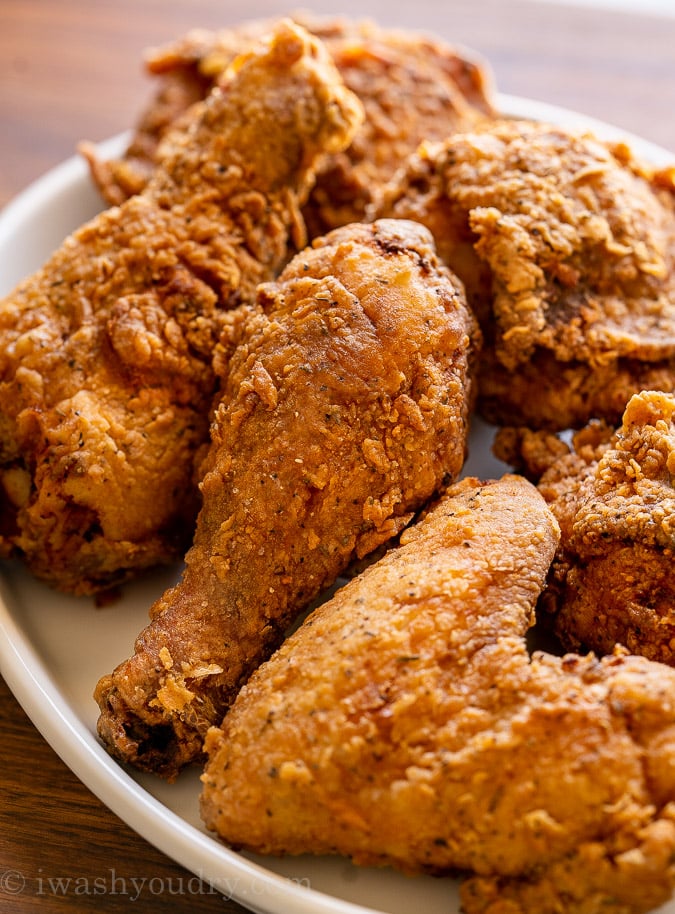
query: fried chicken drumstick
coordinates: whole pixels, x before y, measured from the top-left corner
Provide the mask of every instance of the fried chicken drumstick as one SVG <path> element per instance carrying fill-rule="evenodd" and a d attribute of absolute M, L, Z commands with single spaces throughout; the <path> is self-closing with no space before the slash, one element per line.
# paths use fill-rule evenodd
<path fill-rule="evenodd" d="M 299 209 L 321 156 L 347 145 L 362 116 L 361 104 L 345 87 L 324 49 L 302 29 L 283 22 L 271 38 L 237 60 L 221 87 L 191 111 L 189 121 L 166 142 L 164 159 L 143 193 L 102 214 L 68 238 L 41 271 L 23 282 L 0 306 L 0 552 L 20 554 L 35 573 L 63 591 L 90 593 L 115 585 L 136 570 L 183 555 L 192 534 L 198 499 L 192 473 L 195 451 L 208 441 L 208 411 L 217 387 L 211 356 L 231 308 L 254 298 L 257 283 L 271 278 L 288 259 L 289 238 L 301 242 Z"/>
<path fill-rule="evenodd" d="M 303 210 L 311 237 L 350 222 L 363 220 L 376 188 L 391 177 L 404 158 L 424 139 L 442 139 L 458 129 L 468 129 L 493 114 L 491 81 L 487 65 L 461 49 L 414 32 L 380 28 L 371 22 L 299 16 L 298 21 L 323 41 L 348 87 L 362 100 L 367 117 L 348 148 L 328 157 L 321 167 L 308 204 Z M 217 31 L 194 30 L 168 46 L 150 51 L 146 66 L 159 85 L 153 99 L 140 120 L 128 150 L 120 160 L 100 161 L 92 147 L 84 147 L 96 181 L 107 200 L 118 203 L 142 189 L 163 155 L 162 138 L 191 105 L 216 85 L 231 59 L 258 33 L 270 29 L 269 22 L 255 20 Z"/>
<path fill-rule="evenodd" d="M 295 257 L 277 281 L 259 290 L 258 307 L 241 325 L 242 335 L 229 359 L 212 429 L 212 446 L 202 469 L 203 504 L 182 580 L 158 600 L 130 658 L 98 683 L 99 735 L 116 757 L 171 778 L 185 764 L 200 756 L 206 729 L 220 720 L 247 676 L 275 649 L 292 619 L 351 563 L 395 535 L 444 482 L 457 476 L 464 462 L 470 395 L 469 368 L 474 327 L 461 287 L 437 261 L 430 234 L 417 224 L 387 220 L 370 225 L 358 224 L 338 229 Z"/>
<path fill-rule="evenodd" d="M 249 680 L 219 728 L 211 728 L 206 743 L 209 758 L 203 778 L 202 811 L 206 824 L 231 845 L 269 854 L 340 853 L 366 865 L 392 865 L 407 872 L 462 872 L 469 875 L 460 890 L 465 914 L 587 914 L 637 914 L 667 901 L 675 884 L 675 670 L 640 658 L 619 655 L 605 660 L 528 653 L 525 637 L 558 540 L 557 523 L 536 489 L 522 476 L 487 484 L 469 478 L 453 486 L 421 522 L 403 532 L 400 544 L 320 607 Z"/>
<path fill-rule="evenodd" d="M 625 410 L 622 424 L 616 431 L 596 422 L 576 434 L 571 448 L 542 434 L 521 429 L 501 430 L 495 446 L 501 457 L 539 480 L 538 486 L 560 523 L 562 536 L 542 608 L 542 620 L 550 623 L 565 649 L 610 653 L 618 643 L 633 652 L 675 667 L 675 396 L 646 390 L 632 397 Z"/>
<path fill-rule="evenodd" d="M 463 281 L 484 332 L 485 346 L 481 361 L 479 409 L 494 424 L 557 429 L 580 426 L 593 417 L 617 423 L 629 397 L 643 389 L 675 390 L 675 169 L 651 170 L 637 162 L 625 145 L 603 143 L 592 136 L 541 123 L 498 121 L 479 130 L 454 136 L 440 144 L 424 144 L 386 190 L 376 209 L 377 215 L 416 219 L 426 225 L 436 237 L 439 254 Z"/>

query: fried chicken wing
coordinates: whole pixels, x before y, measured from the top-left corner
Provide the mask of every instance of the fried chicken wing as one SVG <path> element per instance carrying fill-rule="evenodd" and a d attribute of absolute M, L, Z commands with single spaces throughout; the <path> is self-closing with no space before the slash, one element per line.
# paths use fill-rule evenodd
<path fill-rule="evenodd" d="M 387 180 L 423 139 L 442 139 L 459 128 L 467 129 L 493 114 L 491 79 L 487 65 L 473 54 L 430 37 L 406 31 L 382 29 L 371 22 L 316 18 L 301 14 L 298 21 L 325 43 L 348 87 L 363 101 L 366 119 L 349 148 L 326 159 L 304 212 L 311 237 L 343 224 L 363 220 L 375 188 Z M 197 97 L 211 89 L 241 47 L 258 32 L 269 29 L 269 22 L 254 21 L 218 31 L 194 30 L 171 45 L 149 52 L 147 69 L 158 78 L 159 88 L 146 113 L 142 116 L 129 149 L 121 160 L 100 161 L 92 147 L 84 147 L 97 183 L 108 200 L 116 203 L 142 188 L 162 154 L 161 138 Z"/>
<path fill-rule="evenodd" d="M 534 477 L 541 475 L 539 487 L 561 525 L 562 537 L 542 609 L 565 648 L 608 654 L 620 643 L 634 653 L 675 666 L 675 580 L 673 576 L 675 553 L 675 396 L 651 391 L 632 396 L 625 410 L 622 424 L 616 431 L 597 423 L 577 434 L 572 445 L 556 457 L 552 450 L 549 465 L 533 456 L 544 449 L 535 447 L 536 434 L 514 430 L 506 440 L 497 441 L 501 456 L 511 463 L 521 458 Z"/>
<path fill-rule="evenodd" d="M 430 234 L 417 224 L 387 220 L 370 225 L 357 224 L 337 230 L 294 258 L 277 282 L 260 287 L 257 310 L 242 325 L 242 335 L 229 358 L 212 430 L 212 446 L 202 469 L 203 505 L 182 581 L 158 600 L 130 658 L 98 683 L 96 696 L 100 706 L 99 733 L 113 755 L 171 778 L 184 764 L 200 756 L 206 729 L 219 721 L 248 675 L 279 643 L 289 622 L 349 565 L 395 535 L 444 482 L 457 476 L 463 464 L 471 396 L 469 371 L 474 327 L 460 284 L 437 262 Z"/>
<path fill-rule="evenodd" d="M 295 25 L 282 23 L 271 38 L 237 60 L 222 85 L 192 110 L 183 130 L 171 134 L 162 163 L 143 193 L 103 213 L 69 237 L 48 263 L 0 304 L 0 484 L 1 496 L 0 551 L 20 554 L 36 574 L 65 591 L 91 593 L 119 582 L 136 570 L 183 555 L 193 531 L 198 499 L 192 471 L 196 451 L 208 441 L 208 414 L 217 385 L 211 356 L 232 308 L 253 299 L 258 282 L 270 279 L 288 259 L 289 238 L 301 242 L 299 207 L 320 157 L 347 144 L 363 115 L 359 101 L 347 90 L 321 44 Z"/>
<path fill-rule="evenodd" d="M 620 655 L 605 659 L 528 655 L 525 637 L 558 540 L 558 524 L 535 487 L 519 476 L 488 483 L 469 478 L 453 486 L 421 522 L 403 532 L 400 544 L 320 606 L 245 685 L 220 727 L 210 729 L 206 743 L 209 758 L 203 778 L 202 814 L 207 825 L 233 846 L 270 854 L 341 853 L 364 865 L 392 865 L 406 872 L 463 873 L 469 877 L 460 890 L 465 914 L 588 914 L 637 914 L 668 900 L 675 883 L 675 671 L 641 658 Z"/>
<path fill-rule="evenodd" d="M 616 424 L 630 395 L 642 389 L 675 390 L 675 168 L 653 171 L 637 162 L 624 144 L 605 144 L 589 135 L 539 123 L 500 121 L 471 133 L 453 136 L 442 144 L 424 144 L 387 189 L 375 210 L 378 215 L 417 219 L 432 230 L 441 256 L 463 281 L 484 332 L 486 343 L 481 364 L 479 408 L 492 423 L 558 429 L 578 426 L 597 416 Z"/>

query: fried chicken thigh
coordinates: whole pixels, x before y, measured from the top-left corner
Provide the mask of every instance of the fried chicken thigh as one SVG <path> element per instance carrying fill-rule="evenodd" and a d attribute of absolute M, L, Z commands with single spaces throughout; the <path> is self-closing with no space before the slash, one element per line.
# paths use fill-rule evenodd
<path fill-rule="evenodd" d="M 497 446 L 506 461 L 520 462 L 534 477 L 541 475 L 539 487 L 561 525 L 562 537 L 542 609 L 565 648 L 610 654 L 617 642 L 633 652 L 675 667 L 675 396 L 651 391 L 632 396 L 626 408 L 621 426 L 615 431 L 597 423 L 576 434 L 571 450 L 564 446 L 558 457 L 551 447 L 549 466 L 540 456 L 546 445 L 537 445 L 537 435 L 521 430 L 506 431 Z"/>
<path fill-rule="evenodd" d="M 421 34 L 381 28 L 370 22 L 299 16 L 299 22 L 324 42 L 348 87 L 362 100 L 367 117 L 349 148 L 326 159 L 304 212 L 311 237 L 346 223 L 363 220 L 375 188 L 385 182 L 423 139 L 442 139 L 459 129 L 468 129 L 493 114 L 491 78 L 486 64 L 467 52 Z M 152 51 L 147 60 L 148 71 L 156 76 L 159 84 L 154 99 L 140 120 L 131 144 L 122 160 L 100 161 L 91 147 L 85 149 L 98 185 L 108 201 L 118 202 L 141 189 L 162 157 L 162 136 L 190 105 L 217 82 L 225 68 L 251 36 L 270 27 L 270 23 L 256 20 L 218 31 L 194 30 L 169 46 Z"/>
<path fill-rule="evenodd" d="M 320 157 L 347 145 L 362 116 L 361 104 L 345 87 L 320 43 L 292 24 L 282 23 L 271 38 L 237 60 L 221 86 L 190 112 L 189 121 L 167 141 L 163 161 L 143 193 L 103 213 L 69 237 L 48 263 L 0 304 L 0 426 L 1 552 L 20 554 L 35 573 L 63 591 L 91 593 L 119 582 L 136 570 L 182 555 L 191 538 L 198 501 L 193 469 L 194 454 L 208 439 L 208 414 L 217 386 L 211 355 L 231 309 L 254 298 L 257 283 L 271 278 L 288 259 L 289 238 L 301 242 L 299 208 Z"/>
<path fill-rule="evenodd" d="M 112 754 L 137 766 L 172 778 L 183 765 L 200 756 L 205 732 L 220 719 L 251 671 L 277 647 L 290 621 L 356 558 L 362 557 L 398 533 L 441 485 L 457 476 L 463 465 L 471 397 L 469 373 L 474 327 L 460 284 L 437 262 L 430 234 L 417 224 L 386 220 L 371 225 L 357 224 L 336 230 L 294 258 L 277 282 L 261 286 L 257 309 L 241 325 L 241 338 L 226 362 L 221 399 L 213 420 L 211 449 L 202 468 L 203 505 L 182 580 L 158 600 L 130 658 L 100 682 L 95 693 L 100 706 L 99 733 Z"/>
<path fill-rule="evenodd" d="M 487 483 L 470 478 L 454 485 L 421 522 L 403 532 L 400 544 L 320 607 L 249 680 L 219 728 L 210 729 L 206 743 L 209 758 L 203 778 L 202 813 L 207 825 L 233 846 L 270 854 L 341 853 L 364 865 L 392 865 L 406 872 L 467 873 L 460 893 L 465 914 L 589 914 L 637 914 L 668 900 L 675 883 L 675 670 L 640 658 L 620 655 L 606 659 L 528 655 L 525 638 L 559 536 L 556 521 L 535 488 L 520 476 Z"/>
<path fill-rule="evenodd" d="M 484 332 L 486 343 L 481 364 L 479 408 L 491 422 L 554 429 L 579 426 L 596 416 L 616 424 L 629 397 L 643 388 L 675 390 L 675 168 L 653 171 L 637 162 L 625 145 L 603 143 L 591 136 L 540 123 L 499 121 L 482 129 L 449 138 L 444 144 L 424 144 L 384 193 L 375 214 L 420 220 L 434 233 L 441 258 L 461 277 Z"/>

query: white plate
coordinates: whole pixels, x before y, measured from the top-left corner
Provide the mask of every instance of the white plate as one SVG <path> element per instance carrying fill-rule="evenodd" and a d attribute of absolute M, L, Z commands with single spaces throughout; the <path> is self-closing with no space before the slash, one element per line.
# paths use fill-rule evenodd
<path fill-rule="evenodd" d="M 107 755 L 94 735 L 98 709 L 90 695 L 98 678 L 128 656 L 137 633 L 146 624 L 148 608 L 160 592 L 177 577 L 178 570 L 155 573 L 126 588 L 122 600 L 109 609 L 95 610 L 91 600 L 64 597 L 39 584 L 21 569 L 8 564 L 0 580 L 0 672 L 37 728 L 75 774 L 114 812 L 151 843 L 228 897 L 261 914 L 363 914 L 367 911 L 407 914 L 412 910 L 424 910 L 426 914 L 451 914 L 458 911 L 457 883 L 453 879 L 408 878 L 387 870 L 356 868 L 340 858 L 260 858 L 231 852 L 207 833 L 198 817 L 198 772 L 184 773 L 173 786 L 122 768 Z M 14 200 L 0 215 L 0 295 L 8 294 L 17 282 L 42 264 L 67 233 L 98 212 L 102 203 L 90 183 L 86 165 L 75 157 L 50 172 Z M 581 115 L 527 100 L 500 96 L 500 108 L 513 115 L 587 127 L 608 138 L 627 138 L 640 155 L 658 165 L 670 163 L 675 157 L 663 149 Z M 477 423 L 467 471 L 481 476 L 500 475 L 504 467 L 489 455 L 490 429 Z M 117 137 L 103 147 L 103 154 L 111 155 L 123 149 L 125 138 Z M 675 900 L 661 909 L 662 914 L 675 914 Z"/>

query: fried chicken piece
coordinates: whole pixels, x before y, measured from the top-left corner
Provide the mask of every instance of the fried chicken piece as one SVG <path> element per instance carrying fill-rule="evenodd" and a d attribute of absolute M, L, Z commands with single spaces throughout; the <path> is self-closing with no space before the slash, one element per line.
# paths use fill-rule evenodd
<path fill-rule="evenodd" d="M 428 231 L 413 223 L 384 221 L 372 225 L 356 224 L 336 230 L 293 259 L 277 282 L 260 287 L 257 311 L 242 324 L 242 337 L 230 359 L 212 429 L 212 447 L 203 467 L 203 505 L 182 582 L 159 599 L 151 611 L 152 621 L 137 639 L 134 656 L 100 681 L 95 694 L 100 706 L 99 733 L 109 750 L 121 759 L 170 778 L 201 753 L 206 729 L 219 721 L 252 670 L 277 647 L 289 622 L 349 565 L 398 533 L 444 482 L 457 476 L 463 465 L 471 397 L 469 369 L 473 323 L 460 285 L 438 264 Z"/>
<path fill-rule="evenodd" d="M 364 102 L 366 120 L 349 148 L 330 157 L 321 171 L 304 212 L 311 237 L 343 224 L 363 220 L 376 188 L 387 180 L 424 138 L 441 139 L 459 129 L 468 129 L 494 113 L 490 73 L 486 65 L 473 54 L 430 37 L 411 32 L 383 29 L 371 22 L 299 16 L 299 21 L 325 43 L 348 87 Z M 158 77 L 160 88 L 138 124 L 131 145 L 121 160 L 99 161 L 92 147 L 84 147 L 96 181 L 108 201 L 119 202 L 142 187 L 162 155 L 161 141 L 165 132 L 199 94 L 213 86 L 241 47 L 254 34 L 270 27 L 268 22 L 254 21 L 218 31 L 195 30 L 167 47 L 149 52 L 147 70 Z"/>
<path fill-rule="evenodd" d="M 208 413 L 218 384 L 212 364 L 213 350 L 234 307 L 253 299 L 258 282 L 270 279 L 288 259 L 289 237 L 301 241 L 299 207 L 320 156 L 348 143 L 362 116 L 361 104 L 345 87 L 320 43 L 294 25 L 283 23 L 269 40 L 237 60 L 224 84 L 193 110 L 184 130 L 173 133 L 162 162 L 143 194 L 103 213 L 69 237 L 41 271 L 24 281 L 0 306 L 0 478 L 2 494 L 1 552 L 20 554 L 35 573 L 63 591 L 91 593 L 119 582 L 140 568 L 182 556 L 192 536 L 198 501 L 192 466 L 196 451 L 208 441 Z"/>
<path fill-rule="evenodd" d="M 672 575 L 675 552 L 675 396 L 651 391 L 632 396 L 626 408 L 621 427 L 615 431 L 596 424 L 577 434 L 571 449 L 556 459 L 542 472 L 539 487 L 561 525 L 562 537 L 542 609 L 565 648 L 609 654 L 618 643 L 633 652 L 675 667 L 675 582 Z M 523 455 L 524 449 L 510 441 L 508 446 L 502 441 L 502 457 L 510 459 L 515 448 Z M 529 452 L 524 459 L 532 467 Z"/>
<path fill-rule="evenodd" d="M 495 424 L 554 429 L 579 426 L 594 417 L 617 423 L 629 397 L 643 388 L 675 390 L 675 167 L 657 172 L 637 162 L 625 145 L 603 143 L 591 136 L 540 123 L 502 121 L 465 135 L 457 135 L 440 144 L 424 144 L 386 191 L 375 210 L 378 215 L 417 219 L 434 233 L 440 255 L 464 282 L 484 332 L 486 344 L 481 364 L 479 408 Z"/>
<path fill-rule="evenodd" d="M 351 221 L 364 220 L 377 190 L 394 175 L 408 155 L 425 139 L 440 140 L 460 130 L 468 130 L 494 116 L 490 79 L 486 64 L 466 52 L 429 37 L 400 30 L 384 30 L 370 23 L 342 23 L 319 29 L 347 85 L 363 101 L 366 118 L 350 146 L 329 159 L 319 173 L 308 204 L 303 210 L 310 237 Z"/>
<path fill-rule="evenodd" d="M 194 29 L 167 47 L 148 50 L 145 63 L 148 74 L 156 77 L 157 87 L 154 96 L 136 125 L 128 147 L 120 158 L 101 160 L 94 144 L 83 142 L 78 148 L 88 161 L 93 178 L 105 201 L 111 205 L 120 205 L 131 196 L 143 191 L 159 164 L 158 146 L 168 132 L 181 126 L 193 105 L 208 96 L 234 59 L 272 31 L 278 23 L 270 20 L 257 20 L 217 33 L 218 41 L 212 31 Z"/>
<path fill-rule="evenodd" d="M 569 914 L 642 912 L 667 900 L 675 883 L 675 671 L 639 658 L 619 655 L 601 662 L 592 657 L 528 655 L 525 638 L 558 538 L 558 525 L 536 489 L 522 477 L 484 483 L 470 477 L 453 486 L 420 523 L 404 531 L 399 545 L 319 608 L 247 682 L 221 726 L 209 731 L 201 808 L 205 823 L 231 845 L 269 854 L 343 854 L 364 865 L 391 865 L 406 872 L 465 873 L 470 877 L 460 890 L 465 914 Z"/>

